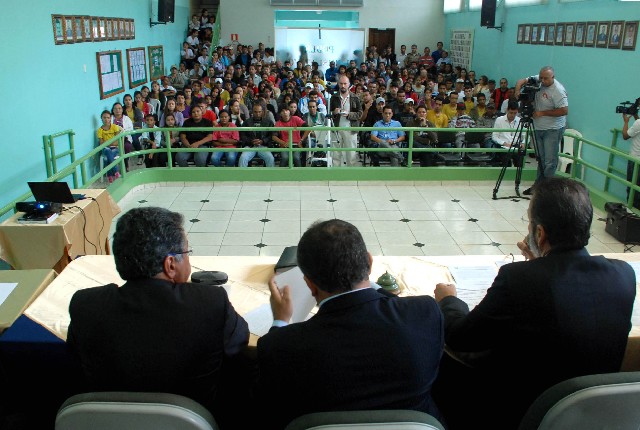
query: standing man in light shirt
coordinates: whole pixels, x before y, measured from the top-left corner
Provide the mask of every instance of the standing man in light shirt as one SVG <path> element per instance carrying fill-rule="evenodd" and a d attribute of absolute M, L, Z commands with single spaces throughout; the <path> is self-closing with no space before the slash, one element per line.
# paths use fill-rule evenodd
<path fill-rule="evenodd" d="M 553 177 L 557 168 L 560 145 L 566 125 L 566 119 L 568 112 L 568 100 L 567 93 L 563 85 L 555 79 L 554 69 L 550 66 L 544 66 L 537 75 L 521 79 L 517 81 L 515 92 L 518 96 L 522 87 L 531 81 L 540 83 L 540 88 L 535 94 L 535 99 L 533 103 L 535 109 L 532 115 L 539 161 L 536 183 L 540 182 L 543 178 Z M 525 195 L 531 195 L 532 191 L 530 187 L 522 193 Z"/>
<path fill-rule="evenodd" d="M 349 91 L 350 85 L 350 79 L 345 75 L 340 75 L 338 79 L 339 92 L 330 99 L 330 110 L 334 127 L 358 127 L 362 111 L 362 106 L 359 98 Z M 345 167 L 355 166 L 358 161 L 358 154 L 354 151 L 331 151 L 333 167 Z M 337 132 L 337 141 L 331 144 L 337 148 L 357 148 L 357 132 L 353 131 L 343 130 Z"/>

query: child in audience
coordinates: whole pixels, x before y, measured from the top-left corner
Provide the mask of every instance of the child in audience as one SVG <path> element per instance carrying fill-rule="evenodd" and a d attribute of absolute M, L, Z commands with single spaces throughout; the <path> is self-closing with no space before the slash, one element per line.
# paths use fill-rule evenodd
<path fill-rule="evenodd" d="M 140 137 L 140 141 L 143 149 L 156 149 L 162 147 L 162 131 L 154 131 L 152 132 L 143 132 Z M 166 165 L 166 153 L 155 154 L 149 153 L 144 156 L 144 163 L 147 168 L 153 167 L 157 167 L 162 165 Z M 155 123 L 155 116 L 152 114 L 147 114 L 145 117 L 146 128 L 153 129 L 158 128 Z"/>
<path fill-rule="evenodd" d="M 121 127 L 112 123 L 111 114 L 108 110 L 104 110 L 101 114 L 102 126 L 98 128 L 97 133 L 96 133 L 99 140 L 99 144 L 101 145 L 123 131 Z M 114 140 L 111 144 L 103 149 L 102 154 L 105 158 L 108 164 L 110 164 L 119 157 L 118 141 Z M 119 168 L 115 166 L 107 172 L 108 181 L 111 183 L 116 179 L 120 177 Z"/>

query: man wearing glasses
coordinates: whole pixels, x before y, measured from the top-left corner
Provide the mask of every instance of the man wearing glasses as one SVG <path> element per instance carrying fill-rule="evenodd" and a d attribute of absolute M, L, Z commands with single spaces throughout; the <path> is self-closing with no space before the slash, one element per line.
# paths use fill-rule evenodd
<path fill-rule="evenodd" d="M 237 362 L 249 339 L 248 324 L 234 309 L 223 287 L 188 283 L 191 272 L 188 243 L 183 226 L 183 215 L 158 207 L 142 207 L 132 209 L 119 218 L 113 238 L 113 251 L 117 272 L 126 282 L 121 286 L 114 284 L 80 290 L 73 295 L 69 308 L 71 320 L 68 330 L 67 344 L 79 359 L 89 391 L 137 391 L 164 392 L 182 395 L 193 399 L 209 409 L 218 421 L 221 398 L 229 395 L 227 391 L 219 388 L 221 378 L 229 376 L 220 369 Z"/>

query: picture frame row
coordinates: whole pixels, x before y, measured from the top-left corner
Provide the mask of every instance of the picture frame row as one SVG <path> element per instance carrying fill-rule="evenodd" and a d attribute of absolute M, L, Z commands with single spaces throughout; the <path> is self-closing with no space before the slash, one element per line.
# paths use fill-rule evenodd
<path fill-rule="evenodd" d="M 628 50 L 635 50 L 637 38 L 639 21 L 592 21 L 590 22 L 574 22 L 527 24 L 519 24 L 517 34 L 517 44 L 523 44 L 556 45 L 606 48 Z"/>
<path fill-rule="evenodd" d="M 84 16 L 75 15 L 71 16 L 65 15 L 52 15 L 52 22 L 54 41 L 55 45 L 89 42 L 96 42 L 114 40 L 126 40 L 135 39 L 135 23 L 133 19 L 123 18 Z"/>

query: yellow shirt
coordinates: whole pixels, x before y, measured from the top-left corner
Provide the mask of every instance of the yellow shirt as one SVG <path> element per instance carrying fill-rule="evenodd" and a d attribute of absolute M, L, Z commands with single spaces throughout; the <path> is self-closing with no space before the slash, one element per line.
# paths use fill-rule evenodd
<path fill-rule="evenodd" d="M 433 110 L 427 110 L 427 120 L 434 124 L 438 128 L 448 128 L 449 117 L 445 114 L 443 112 L 437 113 Z"/>
<path fill-rule="evenodd" d="M 457 115 L 457 107 L 456 105 L 452 106 L 450 104 L 446 104 L 445 106 L 444 104 L 442 111 L 447 117 L 452 118 Z"/>
<path fill-rule="evenodd" d="M 109 130 L 105 130 L 102 126 L 98 129 L 96 133 L 99 140 L 103 143 L 112 138 L 118 134 L 122 131 L 121 127 L 115 124 L 111 124 Z M 110 146 L 117 146 L 118 142 L 114 141 Z"/>

